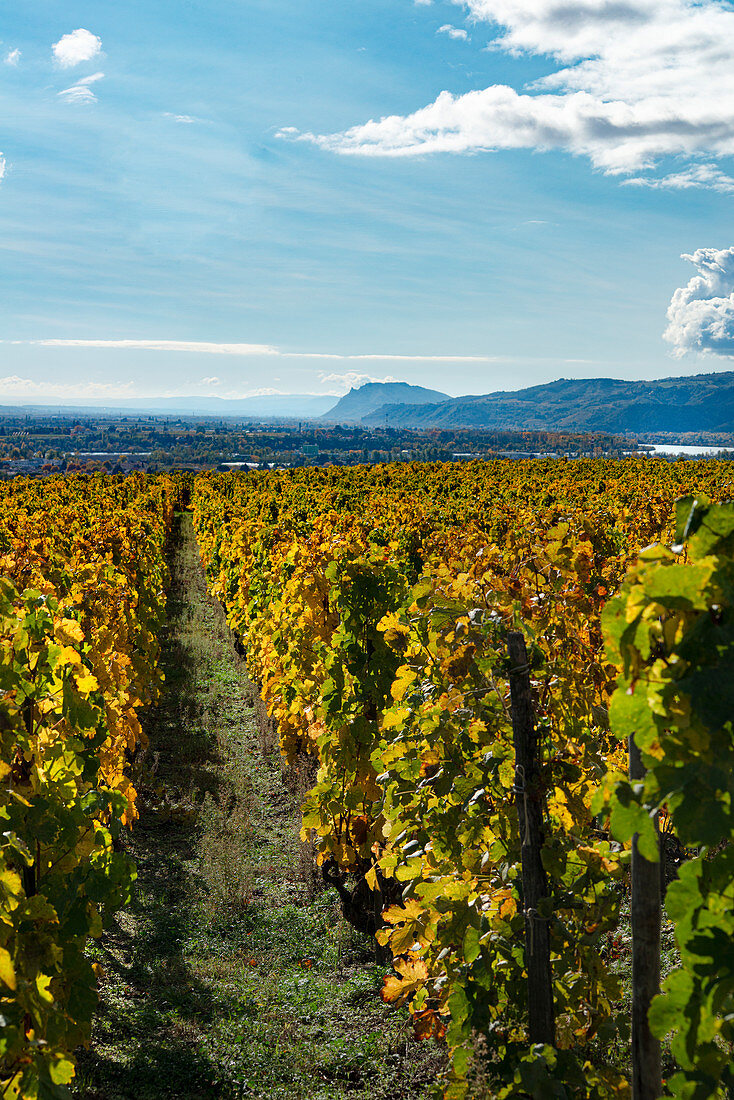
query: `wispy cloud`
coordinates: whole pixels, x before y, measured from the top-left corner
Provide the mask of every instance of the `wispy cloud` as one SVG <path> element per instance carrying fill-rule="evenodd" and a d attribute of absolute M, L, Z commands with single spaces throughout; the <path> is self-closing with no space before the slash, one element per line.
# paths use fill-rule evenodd
<path fill-rule="evenodd" d="M 635 177 L 622 181 L 628 185 L 656 189 L 679 190 L 687 190 L 693 188 L 701 188 L 727 194 L 734 193 L 734 178 L 728 175 L 715 165 L 708 164 L 691 166 L 683 171 L 666 175 L 662 177 Z"/>
<path fill-rule="evenodd" d="M 118 382 L 107 383 L 89 382 L 56 383 L 36 380 L 15 375 L 0 377 L 0 395 L 15 397 L 50 396 L 67 397 L 129 397 L 134 388 L 134 383 L 130 381 L 124 383 Z"/>
<path fill-rule="evenodd" d="M 64 35 L 52 46 L 54 57 L 61 68 L 69 68 L 94 59 L 101 53 L 102 47 L 101 39 L 86 29 L 80 28 L 72 32 Z"/>
<path fill-rule="evenodd" d="M 145 350 L 154 351 L 248 356 L 279 355 L 278 350 L 272 346 L 259 344 L 202 342 L 167 340 L 128 340 L 48 339 L 29 342 L 38 346 L 51 347 Z"/>
<path fill-rule="evenodd" d="M 484 22 L 496 32 L 489 48 L 514 56 L 527 55 L 554 59 L 558 69 L 521 90 L 501 84 L 455 96 L 446 89 L 431 103 L 408 115 L 395 114 L 331 134 L 280 132 L 283 137 L 308 141 L 339 154 L 400 157 L 442 152 L 462 154 L 506 149 L 559 150 L 588 158 L 595 167 L 609 174 L 630 175 L 651 169 L 666 155 L 694 158 L 728 156 L 734 151 L 734 7 L 719 0 L 530 0 L 456 0 L 477 24 Z M 711 177 L 691 174 L 684 186 L 712 187 Z"/>
<path fill-rule="evenodd" d="M 75 85 L 57 93 L 58 97 L 69 103 L 80 104 L 89 104 L 98 102 L 97 98 L 90 88 L 80 85 Z"/>
<path fill-rule="evenodd" d="M 494 356 L 472 356 L 448 354 L 442 355 L 371 353 L 345 354 L 340 353 L 303 351 L 285 351 L 272 345 L 168 340 L 142 340 L 72 339 L 65 338 L 29 341 L 24 342 L 43 347 L 136 350 L 160 352 L 192 353 L 237 356 L 265 356 L 286 359 L 302 359 L 346 362 L 367 361 L 389 361 L 447 363 L 455 362 L 468 363 L 487 363 L 507 360 Z"/>
<path fill-rule="evenodd" d="M 17 67 L 19 63 L 21 55 L 21 51 L 17 48 L 9 51 L 4 58 L 4 63 L 13 67 Z"/>
<path fill-rule="evenodd" d="M 97 98 L 90 85 L 104 78 L 104 73 L 98 72 L 80 80 L 74 85 L 56 94 L 67 102 L 76 103 L 92 103 L 97 102 Z"/>
<path fill-rule="evenodd" d="M 207 120 L 198 117 L 185 114 L 178 114 L 171 112 L 164 112 L 163 117 L 170 119 L 176 123 L 189 125 L 194 124 L 199 124 L 207 122 Z"/>
<path fill-rule="evenodd" d="M 165 388 L 152 391 L 131 381 L 95 382 L 91 381 L 62 383 L 43 381 L 17 375 L 0 376 L 0 398 L 43 401 L 49 398 L 58 398 L 62 400 L 87 402 L 91 400 L 123 401 L 127 399 L 147 399 L 208 396 L 200 392 L 203 385 L 211 385 L 211 379 L 204 379 L 175 388 Z M 234 400 L 262 396 L 285 395 L 284 391 L 271 387 L 256 387 L 248 389 L 231 389 L 217 393 L 221 398 Z"/>
<path fill-rule="evenodd" d="M 734 357 L 734 246 L 726 249 L 701 248 L 690 254 L 684 254 L 682 258 L 694 264 L 698 272 L 685 286 L 675 291 L 667 312 L 668 325 L 663 338 L 673 345 L 673 356 L 680 358 L 690 352 L 707 352 L 726 357 Z"/>
<path fill-rule="evenodd" d="M 437 34 L 445 34 L 451 39 L 468 41 L 468 34 L 466 30 L 462 28 L 458 28 L 450 24 L 445 24 L 437 29 Z"/>
<path fill-rule="evenodd" d="M 280 352 L 284 358 L 312 359 L 356 362 L 361 361 L 386 361 L 451 363 L 455 362 L 468 363 L 485 363 L 507 361 L 503 358 L 492 356 L 441 355 L 372 353 L 354 354 L 344 354 L 313 352 Z"/>

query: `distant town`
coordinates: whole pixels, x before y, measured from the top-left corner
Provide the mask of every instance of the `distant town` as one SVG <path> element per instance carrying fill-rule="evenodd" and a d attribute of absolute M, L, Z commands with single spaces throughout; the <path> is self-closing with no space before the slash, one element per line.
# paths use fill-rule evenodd
<path fill-rule="evenodd" d="M 0 478 L 79 472 L 126 473 L 135 470 L 157 472 L 172 469 L 208 470 L 239 470 L 414 461 L 470 461 L 475 459 L 596 456 L 617 457 L 632 453 L 654 453 L 669 446 L 668 455 L 722 452 L 722 457 L 733 457 L 734 436 L 700 432 L 674 436 L 530 431 L 501 431 L 486 429 L 418 429 L 350 426 L 310 421 L 264 422 L 191 416 L 175 417 L 136 415 L 112 417 L 69 415 L 4 415 L 0 409 Z"/>

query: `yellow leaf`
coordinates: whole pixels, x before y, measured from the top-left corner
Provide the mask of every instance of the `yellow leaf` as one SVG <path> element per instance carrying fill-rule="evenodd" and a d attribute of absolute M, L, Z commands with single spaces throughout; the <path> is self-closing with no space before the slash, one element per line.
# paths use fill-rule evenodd
<path fill-rule="evenodd" d="M 65 646 L 61 651 L 56 664 L 56 669 L 69 665 L 81 666 L 81 659 L 79 654 L 74 649 L 69 646 Z"/>
<path fill-rule="evenodd" d="M 408 666 L 404 665 L 399 668 L 394 682 L 391 689 L 391 693 L 394 700 L 399 701 L 403 699 L 410 686 L 417 678 L 418 673 Z"/>
<path fill-rule="evenodd" d="M 382 918 L 388 923 L 392 924 L 403 923 L 409 921 L 415 921 L 421 918 L 425 912 L 425 908 L 420 902 L 413 898 L 409 898 L 404 904 L 392 906 L 385 911 Z"/>
<path fill-rule="evenodd" d="M 387 711 L 382 722 L 382 729 L 387 730 L 397 728 L 401 726 L 410 715 L 410 710 L 406 707 L 394 707 Z"/>
<path fill-rule="evenodd" d="M 16 977 L 14 968 L 10 954 L 6 949 L 0 947 L 0 980 L 12 990 L 16 990 Z"/>
<path fill-rule="evenodd" d="M 95 676 L 87 670 L 75 674 L 76 685 L 79 691 L 88 694 L 98 689 L 99 685 Z"/>
<path fill-rule="evenodd" d="M 66 646 L 75 643 L 80 644 L 85 641 L 84 634 L 80 624 L 76 620 L 70 619 L 64 619 L 54 625 L 54 636 L 59 643 Z"/>
<path fill-rule="evenodd" d="M 52 1005 L 55 999 L 49 990 L 52 979 L 51 975 L 37 975 L 35 982 L 36 988 L 41 999 Z"/>
<path fill-rule="evenodd" d="M 397 960 L 395 967 L 398 972 L 398 976 L 388 975 L 384 978 L 381 994 L 382 1000 L 388 1003 L 402 1004 L 423 985 L 428 976 L 427 966 L 423 960 L 412 958 L 406 961 Z"/>
<path fill-rule="evenodd" d="M 49 1075 L 53 1083 L 59 1085 L 65 1085 L 70 1083 L 74 1076 L 75 1072 L 75 1063 L 69 1057 L 62 1055 L 57 1055 L 48 1065 L 48 1069 Z"/>

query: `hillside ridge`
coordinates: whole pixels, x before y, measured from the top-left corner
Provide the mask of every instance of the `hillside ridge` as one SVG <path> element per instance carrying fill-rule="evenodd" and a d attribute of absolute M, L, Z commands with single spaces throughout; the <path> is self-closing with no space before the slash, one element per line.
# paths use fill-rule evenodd
<path fill-rule="evenodd" d="M 612 378 L 564 379 L 515 391 L 498 391 L 483 395 L 467 395 L 428 405 L 387 402 L 361 418 L 361 423 L 367 426 L 389 425 L 395 427 L 424 428 L 485 428 L 519 430 L 577 430 L 618 432 L 669 431 L 734 431 L 734 371 L 655 380 L 633 381 Z"/>
<path fill-rule="evenodd" d="M 325 420 L 358 422 L 382 407 L 388 405 L 403 405 L 414 407 L 443 403 L 452 400 L 446 393 L 403 382 L 369 382 L 361 386 L 354 387 L 336 403 L 336 405 L 321 416 Z"/>

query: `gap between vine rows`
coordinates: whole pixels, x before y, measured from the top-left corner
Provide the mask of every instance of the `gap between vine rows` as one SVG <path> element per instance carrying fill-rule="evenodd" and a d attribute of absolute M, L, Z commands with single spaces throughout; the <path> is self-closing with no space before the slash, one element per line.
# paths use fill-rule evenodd
<path fill-rule="evenodd" d="M 101 967 L 100 998 L 90 1050 L 81 1051 L 74 1094 L 84 1100 L 193 1100 L 242 1098 L 316 1100 L 357 1095 L 372 1100 L 427 1097 L 443 1065 L 443 1052 L 432 1043 L 415 1044 L 405 1012 L 384 1007 L 378 996 L 385 967 L 375 964 L 373 942 L 354 933 L 342 919 L 334 892 L 313 894 L 298 838 L 299 796 L 284 787 L 278 750 L 264 751 L 261 707 L 219 605 L 208 596 L 189 514 L 181 515 L 171 556 L 172 577 L 162 658 L 166 682 L 161 701 L 143 720 L 151 744 L 134 766 L 142 814 L 126 844 L 139 872 L 131 905 L 118 916 L 91 953 Z"/>

